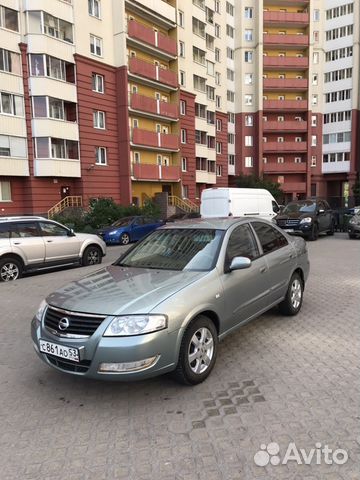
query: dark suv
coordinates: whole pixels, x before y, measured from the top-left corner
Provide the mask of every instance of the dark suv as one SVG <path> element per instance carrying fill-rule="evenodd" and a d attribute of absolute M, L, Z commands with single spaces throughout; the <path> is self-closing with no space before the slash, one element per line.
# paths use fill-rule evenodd
<path fill-rule="evenodd" d="M 333 235 L 335 230 L 335 217 L 329 205 L 325 200 L 317 199 L 309 199 L 305 200 L 294 201 L 287 204 L 280 214 L 278 214 L 275 218 L 277 225 L 289 233 L 299 234 L 311 240 L 317 240 L 319 233 L 325 232 L 329 235 Z"/>

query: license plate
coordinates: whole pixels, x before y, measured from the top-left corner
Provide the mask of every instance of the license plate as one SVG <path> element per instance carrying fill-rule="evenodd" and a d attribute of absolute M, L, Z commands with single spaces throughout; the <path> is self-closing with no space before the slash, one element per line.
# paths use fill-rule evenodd
<path fill-rule="evenodd" d="M 288 233 L 293 233 L 294 231 L 294 229 L 287 229 L 287 228 L 283 230 Z"/>
<path fill-rule="evenodd" d="M 65 346 L 57 344 L 40 339 L 39 342 L 39 348 L 42 353 L 44 353 L 65 359 L 76 362 L 80 361 L 79 355 L 79 351 L 77 348 Z"/>

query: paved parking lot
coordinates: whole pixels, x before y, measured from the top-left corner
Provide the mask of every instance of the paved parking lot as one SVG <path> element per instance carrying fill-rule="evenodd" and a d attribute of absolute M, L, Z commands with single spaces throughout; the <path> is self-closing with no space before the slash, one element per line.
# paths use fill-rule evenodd
<path fill-rule="evenodd" d="M 352 480 L 360 478 L 359 377 L 359 327 L 360 241 L 350 241 L 345 234 L 337 233 L 333 238 L 323 237 L 309 245 L 311 269 L 302 310 L 296 318 L 283 318 L 274 310 L 241 329 L 221 344 L 215 369 L 205 383 L 195 387 L 182 387 L 167 376 L 137 383 L 104 383 L 76 378 L 55 371 L 40 362 L 33 350 L 29 334 L 30 320 L 43 297 L 64 283 L 79 278 L 98 267 L 74 268 L 32 276 L 0 286 L 0 343 L 0 478 L 4 480 L 86 480 L 251 480 L 255 479 L 332 480 Z M 326 464 L 321 450 L 326 444 L 331 450 L 342 449 L 347 451 L 349 458 L 345 464 Z M 112 261 L 124 247 L 109 248 L 105 263 Z M 287 448 L 293 441 L 292 458 L 298 453 L 298 462 L 290 459 L 283 464 Z M 307 455 L 315 448 L 310 465 L 305 465 L 300 448 Z"/>

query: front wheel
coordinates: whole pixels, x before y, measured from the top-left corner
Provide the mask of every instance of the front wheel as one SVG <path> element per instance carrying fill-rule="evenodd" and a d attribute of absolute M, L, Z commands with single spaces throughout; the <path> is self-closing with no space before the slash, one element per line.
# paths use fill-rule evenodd
<path fill-rule="evenodd" d="M 82 265 L 85 266 L 100 264 L 102 261 L 102 253 L 101 249 L 97 246 L 93 245 L 86 248 L 82 257 Z"/>
<path fill-rule="evenodd" d="M 0 282 L 6 282 L 15 280 L 21 277 L 23 268 L 21 263 L 19 260 L 9 257 L 11 258 L 4 258 L 0 259 Z"/>
<path fill-rule="evenodd" d="M 351 233 L 348 234 L 350 239 L 355 239 L 356 237 L 356 235 Z"/>
<path fill-rule="evenodd" d="M 302 305 L 303 297 L 304 286 L 303 281 L 299 274 L 295 272 L 292 276 L 289 284 L 285 298 L 279 305 L 280 312 L 284 315 L 293 316 L 297 314 L 300 310 Z"/>
<path fill-rule="evenodd" d="M 329 236 L 333 236 L 335 232 L 335 224 L 333 221 L 331 224 L 331 227 L 329 231 L 327 231 L 327 235 Z"/>
<path fill-rule="evenodd" d="M 130 239 L 129 234 L 125 233 L 123 233 L 120 237 L 120 244 L 123 245 L 128 245 L 130 243 Z"/>
<path fill-rule="evenodd" d="M 310 241 L 316 241 L 318 239 L 319 233 L 319 229 L 317 224 L 315 223 L 314 223 L 311 231 L 308 238 L 309 238 Z"/>
<path fill-rule="evenodd" d="M 218 338 L 216 329 L 212 321 L 207 317 L 201 315 L 194 320 L 189 326 L 185 332 L 182 340 L 177 368 L 174 373 L 175 378 L 180 382 L 187 385 L 195 385 L 201 383 L 207 378 L 214 366 L 216 360 L 218 343 Z"/>

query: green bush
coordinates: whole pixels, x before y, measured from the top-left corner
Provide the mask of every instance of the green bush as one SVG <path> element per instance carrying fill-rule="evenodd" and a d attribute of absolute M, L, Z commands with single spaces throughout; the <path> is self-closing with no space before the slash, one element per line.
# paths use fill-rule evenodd
<path fill-rule="evenodd" d="M 147 202 L 144 207 L 129 206 L 125 206 L 117 204 L 110 198 L 91 199 L 88 211 L 82 208 L 68 209 L 60 214 L 54 216 L 53 219 L 73 229 L 78 232 L 93 233 L 98 229 L 104 226 L 109 225 L 115 221 L 123 217 L 137 215 L 143 215 L 157 217 L 160 215 L 160 208 L 151 202 Z"/>

